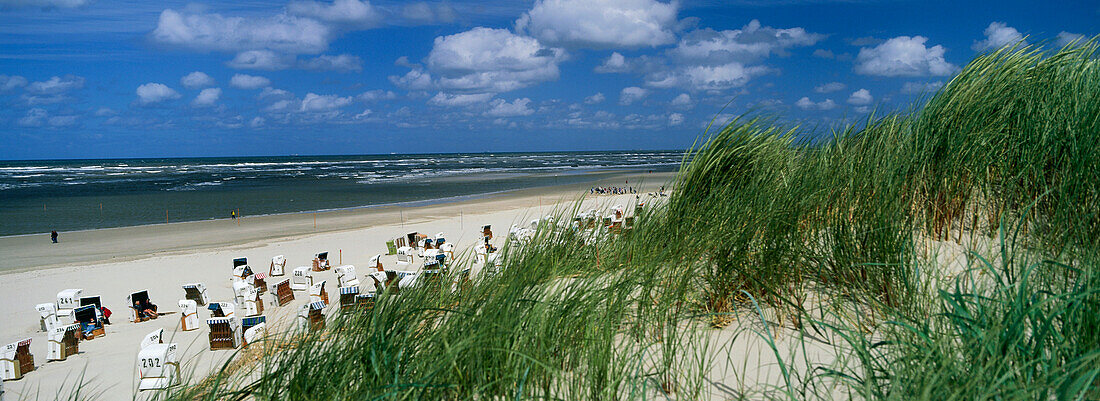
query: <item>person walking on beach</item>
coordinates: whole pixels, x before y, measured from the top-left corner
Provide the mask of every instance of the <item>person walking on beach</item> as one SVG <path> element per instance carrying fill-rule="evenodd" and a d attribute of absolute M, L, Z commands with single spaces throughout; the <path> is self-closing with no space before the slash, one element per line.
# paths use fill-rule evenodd
<path fill-rule="evenodd" d="M 58 232 L 56 231 L 52 231 L 51 233 L 51 237 L 52 243 L 58 243 Z"/>

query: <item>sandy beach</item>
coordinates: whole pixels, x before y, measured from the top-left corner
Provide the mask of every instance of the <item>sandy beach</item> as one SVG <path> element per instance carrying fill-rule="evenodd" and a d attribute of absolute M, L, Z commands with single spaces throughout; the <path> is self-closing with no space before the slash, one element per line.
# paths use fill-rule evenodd
<path fill-rule="evenodd" d="M 138 344 L 147 333 L 164 328 L 166 341 L 178 343 L 185 376 L 201 377 L 220 366 L 233 351 L 209 351 L 205 323 L 199 330 L 180 332 L 177 301 L 183 298 L 182 283 L 203 282 L 212 301 L 232 301 L 231 275 L 232 258 L 247 257 L 253 267 L 265 272 L 272 256 L 286 255 L 288 272 L 295 267 L 308 265 L 315 253 L 328 251 L 334 266 L 348 264 L 359 266 L 360 281 L 367 283 L 364 266 L 374 254 L 386 254 L 385 241 L 407 232 L 447 233 L 447 239 L 456 243 L 456 255 L 471 249 L 475 245 L 482 225 L 492 224 L 496 246 L 503 245 L 510 226 L 572 206 L 584 196 L 583 207 L 605 210 L 618 203 L 632 210 L 635 195 L 583 196 L 590 186 L 642 185 L 641 196 L 669 182 L 672 173 L 626 173 L 588 184 L 526 189 L 482 197 L 421 206 L 394 206 L 266 216 L 61 233 L 61 244 L 50 244 L 47 236 L 0 237 L 0 248 L 5 256 L 0 263 L 0 340 L 5 344 L 31 337 L 36 369 L 20 380 L 5 382 L 8 399 L 45 399 L 68 396 L 71 386 L 82 380 L 86 384 L 81 391 L 101 399 L 144 398 L 153 393 L 136 391 Z M 54 302 L 58 291 L 69 288 L 82 288 L 84 296 L 99 295 L 114 314 L 106 336 L 80 343 L 80 353 L 64 361 L 46 362 L 46 334 L 40 331 L 36 304 Z M 126 296 L 137 290 L 148 290 L 152 301 L 160 306 L 160 312 L 173 312 L 150 322 L 136 323 L 127 322 Z M 264 296 L 269 324 L 283 329 L 309 296 L 297 291 L 294 305 L 274 307 L 268 294 Z M 331 270 L 314 274 L 315 283 L 325 279 L 330 297 L 338 296 L 335 273 Z M 383 266 L 393 266 L 397 256 L 383 256 Z M 209 312 L 200 308 L 199 319 L 207 319 Z"/>

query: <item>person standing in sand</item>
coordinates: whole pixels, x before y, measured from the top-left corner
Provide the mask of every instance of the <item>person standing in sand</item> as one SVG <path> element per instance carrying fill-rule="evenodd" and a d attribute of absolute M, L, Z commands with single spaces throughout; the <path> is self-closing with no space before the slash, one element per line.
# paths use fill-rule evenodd
<path fill-rule="evenodd" d="M 58 232 L 56 231 L 52 231 L 51 233 L 51 237 L 52 243 L 58 243 Z"/>

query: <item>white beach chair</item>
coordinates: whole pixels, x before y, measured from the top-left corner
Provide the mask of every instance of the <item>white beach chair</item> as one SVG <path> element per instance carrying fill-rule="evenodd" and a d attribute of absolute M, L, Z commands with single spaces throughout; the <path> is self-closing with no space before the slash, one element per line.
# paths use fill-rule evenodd
<path fill-rule="evenodd" d="M 234 266 L 233 271 L 233 275 L 231 279 L 233 283 L 240 282 L 251 282 L 254 280 L 252 277 L 254 273 L 250 266 L 246 265 L 238 265 Z"/>
<path fill-rule="evenodd" d="M 105 336 L 106 333 L 104 329 L 100 314 L 94 305 L 88 305 L 77 308 L 72 312 L 75 323 L 81 326 L 81 337 L 86 340 L 90 340 L 101 336 Z M 84 331 L 84 325 L 91 325 L 92 329 L 89 333 Z"/>
<path fill-rule="evenodd" d="M 341 311 L 351 310 L 349 309 L 355 305 L 356 298 L 360 293 L 360 288 L 356 286 L 339 287 L 339 304 Z"/>
<path fill-rule="evenodd" d="M 157 342 L 144 347 L 140 350 L 138 355 L 139 377 L 138 389 L 142 391 L 149 390 L 163 389 L 180 384 L 180 373 L 177 352 L 177 343 L 164 344 Z"/>
<path fill-rule="evenodd" d="M 148 320 L 148 318 L 142 318 L 138 316 L 138 311 L 133 306 L 135 302 L 143 303 L 147 302 L 152 303 L 147 290 L 142 290 L 131 293 L 127 298 L 127 308 L 130 312 L 130 321 L 137 323 Z"/>
<path fill-rule="evenodd" d="M 244 331 L 244 345 L 248 346 L 262 339 L 266 334 L 266 323 L 260 323 L 245 330 Z"/>
<path fill-rule="evenodd" d="M 194 300 L 187 299 L 178 301 L 181 312 L 180 326 L 182 331 L 191 331 L 199 328 L 199 319 L 197 313 L 198 305 Z"/>
<path fill-rule="evenodd" d="M 320 302 L 329 303 L 328 294 L 326 288 L 326 281 L 321 281 L 318 283 L 316 283 L 311 286 L 309 291 L 310 299 L 310 303 Z"/>
<path fill-rule="evenodd" d="M 47 361 L 63 361 L 69 356 L 77 354 L 79 351 L 78 346 L 81 334 L 80 326 L 78 323 L 64 326 L 58 325 L 53 327 L 48 334 L 47 341 Z"/>
<path fill-rule="evenodd" d="M 103 315 L 102 308 L 102 302 L 100 296 L 88 296 L 79 298 L 79 307 L 90 306 L 94 306 L 97 317 L 100 321 L 105 320 Z"/>
<path fill-rule="evenodd" d="M 83 289 L 65 289 L 57 294 L 57 314 L 58 320 L 60 324 L 68 324 L 73 323 L 71 312 L 79 306 L 79 300 L 83 293 Z"/>
<path fill-rule="evenodd" d="M 286 259 L 284 255 L 277 255 L 272 258 L 269 274 L 272 276 L 284 276 L 285 272 Z"/>
<path fill-rule="evenodd" d="M 358 286 L 360 282 L 357 277 L 357 272 L 355 266 L 351 265 L 346 265 L 335 268 L 338 280 L 338 287 L 343 287 Z"/>
<path fill-rule="evenodd" d="M 372 257 L 368 263 L 368 269 L 373 269 L 379 271 L 383 271 L 384 269 L 381 260 L 382 254 L 377 254 Z M 401 255 L 401 249 L 406 249 L 411 250 L 411 248 L 406 247 L 402 247 L 397 251 L 400 259 Z"/>
<path fill-rule="evenodd" d="M 297 291 L 304 291 L 310 288 L 313 284 L 313 280 L 311 268 L 306 266 L 295 267 L 292 273 L 291 289 Z"/>
<path fill-rule="evenodd" d="M 57 314 L 57 308 L 55 303 L 43 303 L 35 306 L 35 308 L 40 315 L 40 326 L 41 330 L 48 333 L 52 331 L 54 327 L 59 325 Z"/>
<path fill-rule="evenodd" d="M 163 343 L 163 339 L 164 329 L 162 328 L 153 331 L 146 335 L 141 342 L 139 346 L 139 350 L 145 349 L 147 347 L 154 344 L 159 344 Z"/>
<path fill-rule="evenodd" d="M 408 268 L 412 267 L 413 259 L 413 255 L 417 253 L 416 250 L 410 247 L 403 247 L 398 249 L 397 260 L 397 268 L 400 269 L 403 267 Z M 422 255 L 422 251 L 420 254 Z"/>
<path fill-rule="evenodd" d="M 263 307 L 262 298 L 260 298 L 256 289 L 253 285 L 245 282 L 238 282 L 233 285 L 236 304 L 241 310 L 241 316 L 245 317 L 258 315 L 263 313 Z"/>
<path fill-rule="evenodd" d="M 26 339 L 6 345 L 0 352 L 0 380 L 17 380 L 22 378 L 25 374 L 34 370 L 34 365 L 33 356 L 30 352 L 31 337 Z"/>
<path fill-rule="evenodd" d="M 486 246 L 484 244 L 480 244 L 475 247 L 475 258 L 474 263 L 478 264 L 482 264 L 486 262 L 487 256 L 488 254 Z"/>
<path fill-rule="evenodd" d="M 193 301 L 199 306 L 205 306 L 209 301 L 207 294 L 207 289 L 203 283 L 189 283 L 182 286 L 185 291 L 185 298 Z"/>
<path fill-rule="evenodd" d="M 447 242 L 440 247 L 440 251 L 446 255 L 446 260 L 454 260 L 454 252 L 455 246 L 453 243 Z"/>
<path fill-rule="evenodd" d="M 374 281 L 375 291 L 380 292 L 384 290 L 387 284 L 388 280 L 388 276 L 387 272 L 383 271 L 374 271 L 367 275 Z"/>
<path fill-rule="evenodd" d="M 236 304 L 232 302 L 216 302 L 208 305 L 208 309 L 211 313 L 211 318 L 236 318 Z"/>
<path fill-rule="evenodd" d="M 430 249 L 425 251 L 423 260 L 423 264 L 422 269 L 435 269 L 442 268 L 442 262 L 446 260 L 446 256 L 444 252 L 438 249 Z"/>

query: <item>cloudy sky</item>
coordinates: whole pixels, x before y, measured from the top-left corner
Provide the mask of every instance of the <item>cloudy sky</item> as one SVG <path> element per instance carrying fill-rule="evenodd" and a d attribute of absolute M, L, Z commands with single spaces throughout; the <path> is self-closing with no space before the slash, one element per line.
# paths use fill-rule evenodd
<path fill-rule="evenodd" d="M 323 0 L 204 2 L 104 0 L 0 0 L 0 159 L 508 151 L 604 149 L 681 149 L 691 145 L 712 117 L 724 118 L 752 110 L 773 112 L 807 127 L 825 127 L 862 118 L 870 110 L 903 108 L 922 93 L 938 88 L 977 54 L 1014 42 L 1042 43 L 1050 47 L 1100 33 L 1100 5 L 1093 1 L 1004 1 L 974 4 L 957 1 L 723 1 L 585 0 L 397 2 L 393 1 Z"/>

